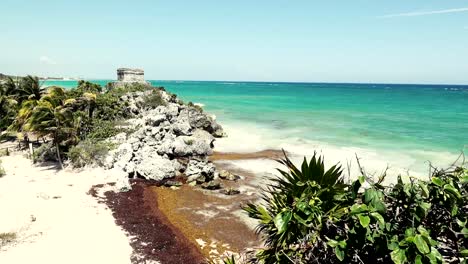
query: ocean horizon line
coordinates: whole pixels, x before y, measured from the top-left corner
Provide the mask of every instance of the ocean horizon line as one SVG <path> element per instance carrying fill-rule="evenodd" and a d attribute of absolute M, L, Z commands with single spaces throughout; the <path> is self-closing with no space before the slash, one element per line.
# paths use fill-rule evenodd
<path fill-rule="evenodd" d="M 381 85 L 404 86 L 410 85 L 419 86 L 445 86 L 460 87 L 464 87 L 468 88 L 468 84 L 434 83 L 404 83 L 366 82 L 312 82 L 290 81 L 243 81 L 221 80 L 182 80 L 160 79 L 146 79 L 146 81 L 153 82 L 195 82 L 218 83 L 238 83 L 277 84 L 321 84 L 344 85 Z M 116 79 L 98 78 L 85 78 L 81 79 L 68 79 L 62 80 L 52 79 L 48 80 L 48 79 L 41 80 L 47 82 L 53 81 L 62 82 L 76 82 L 80 80 L 91 81 L 117 81 Z"/>

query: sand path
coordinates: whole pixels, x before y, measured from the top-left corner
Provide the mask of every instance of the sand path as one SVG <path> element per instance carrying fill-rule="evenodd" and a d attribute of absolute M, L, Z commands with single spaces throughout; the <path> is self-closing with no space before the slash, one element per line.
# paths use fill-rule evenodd
<path fill-rule="evenodd" d="M 0 233 L 13 232 L 17 234 L 16 240 L 12 243 L 0 247 L 0 263 L 4 264 L 41 263 L 84 263 L 88 264 L 97 263 L 130 263 L 132 249 L 129 244 L 129 240 L 122 229 L 115 224 L 111 211 L 104 205 L 87 193 L 93 185 L 114 181 L 111 176 L 102 169 L 89 169 L 78 172 L 67 169 L 59 172 L 54 165 L 46 166 L 34 166 L 31 161 L 19 155 L 0 158 L 7 174 L 0 179 Z"/>

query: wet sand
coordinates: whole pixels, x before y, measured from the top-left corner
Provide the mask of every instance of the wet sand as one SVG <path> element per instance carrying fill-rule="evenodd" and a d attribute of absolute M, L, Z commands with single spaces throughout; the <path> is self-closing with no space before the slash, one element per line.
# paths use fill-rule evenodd
<path fill-rule="evenodd" d="M 221 180 L 223 187 L 240 189 L 241 193 L 237 195 L 226 195 L 217 190 L 205 190 L 197 186 L 191 186 L 185 184 L 179 188 L 174 189 L 162 186 L 162 183 L 150 183 L 146 181 L 136 180 L 132 183 L 132 191 L 125 193 L 106 193 L 107 204 L 113 211 L 117 224 L 123 227 L 134 238 L 131 243 L 137 257 L 132 258 L 132 263 L 139 263 L 143 260 L 156 260 L 162 263 L 222 263 L 221 260 L 230 255 L 244 252 L 262 246 L 261 238 L 254 231 L 257 222 L 249 218 L 241 207 L 246 204 L 259 201 L 259 176 L 223 162 L 234 160 L 259 159 L 278 159 L 284 154 L 276 149 L 252 153 L 216 153 L 209 159 L 216 164 L 218 170 L 225 169 L 242 177 L 236 181 Z M 175 179 L 182 182 L 184 179 Z"/>
<path fill-rule="evenodd" d="M 269 159 L 276 160 L 282 157 L 283 157 L 283 152 L 280 150 L 276 150 L 268 149 L 270 150 L 265 150 L 256 152 L 246 153 L 224 152 L 214 152 L 212 156 L 210 156 L 210 160 L 213 161 L 222 161 L 220 160 L 229 161 L 239 160 L 260 159 Z"/>
<path fill-rule="evenodd" d="M 131 238 L 130 244 L 134 251 L 131 258 L 132 263 L 147 263 L 147 261 L 157 261 L 161 263 L 171 263 L 175 264 L 184 263 L 206 263 L 205 257 L 201 254 L 196 245 L 189 240 L 173 225 L 159 208 L 158 199 L 157 194 L 149 189 L 150 183 L 140 180 L 134 180 L 132 183 L 132 191 L 118 193 L 110 191 L 105 193 L 106 198 L 105 202 L 112 210 L 116 223 L 124 229 Z M 89 191 L 92 195 L 93 190 Z"/>

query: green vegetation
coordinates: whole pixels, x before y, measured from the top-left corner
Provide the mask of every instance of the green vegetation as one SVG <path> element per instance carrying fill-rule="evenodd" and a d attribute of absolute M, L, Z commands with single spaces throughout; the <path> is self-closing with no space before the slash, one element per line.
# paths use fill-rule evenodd
<path fill-rule="evenodd" d="M 468 250 L 468 170 L 460 167 L 433 171 L 430 181 L 425 181 L 412 178 L 409 182 L 403 182 L 400 177 L 396 186 L 383 186 L 384 174 L 375 181 L 362 170 L 362 176 L 357 180 L 349 184 L 344 182 L 341 166 L 334 166 L 325 172 L 323 159 L 315 155 L 308 163 L 305 159 L 299 170 L 286 156 L 279 162 L 287 167 L 287 171 L 279 170 L 281 177 L 275 178 L 265 191 L 262 204 L 249 204 L 243 208 L 251 217 L 259 220 L 258 231 L 265 237 L 265 249 L 259 251 L 254 262 L 269 263 L 428 263 L 459 262 L 467 263 Z"/>
<path fill-rule="evenodd" d="M 17 238 L 17 237 L 16 233 L 12 233 L 10 232 L 8 233 L 0 233 L 0 249 L 4 246 L 15 241 Z"/>
<path fill-rule="evenodd" d="M 159 90 L 153 90 L 151 93 L 151 94 L 145 96 L 143 104 L 145 108 L 154 109 L 159 106 L 164 105 L 162 106 L 166 105 L 165 101 L 162 99 L 161 94 Z"/>
<path fill-rule="evenodd" d="M 104 148 L 104 144 L 96 143 L 123 132 L 130 132 L 125 126 L 123 121 L 132 115 L 126 111 L 127 104 L 121 97 L 130 92 L 137 92 L 146 91 L 153 88 L 149 85 L 133 84 L 103 92 L 102 86 L 86 81 L 79 81 L 77 87 L 69 90 L 59 87 L 48 87 L 47 91 L 42 87 L 37 77 L 28 76 L 17 80 L 8 77 L 0 83 L 0 131 L 8 130 L 22 136 L 27 143 L 30 136 L 50 142 L 36 149 L 33 156 L 34 162 L 40 162 L 50 160 L 57 160 L 63 168 L 62 158 L 72 154 L 72 163 L 76 162 L 76 166 L 82 166 L 85 161 L 93 157 L 100 157 L 108 147 Z M 150 106 L 160 105 L 164 103 L 158 91 L 154 91 L 147 99 Z"/>
<path fill-rule="evenodd" d="M 88 139 L 82 141 L 77 145 L 70 148 L 68 155 L 71 163 L 76 167 L 83 167 L 87 165 L 96 165 L 100 166 L 104 165 L 104 160 L 112 146 L 108 143 Z"/>
<path fill-rule="evenodd" d="M 203 108 L 201 106 L 197 105 L 190 101 L 190 102 L 187 103 L 187 106 L 192 107 L 200 112 L 203 112 Z"/>

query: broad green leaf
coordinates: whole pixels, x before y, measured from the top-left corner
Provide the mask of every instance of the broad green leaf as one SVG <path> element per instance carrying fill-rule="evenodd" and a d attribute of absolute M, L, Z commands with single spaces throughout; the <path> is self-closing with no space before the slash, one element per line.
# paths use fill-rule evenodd
<path fill-rule="evenodd" d="M 422 226 L 419 226 L 417 229 L 420 234 L 424 236 L 429 237 L 429 231 Z"/>
<path fill-rule="evenodd" d="M 429 191 L 427 187 L 427 184 L 424 182 L 420 181 L 419 184 L 420 187 L 423 195 L 426 198 L 430 197 L 429 196 Z"/>
<path fill-rule="evenodd" d="M 331 239 L 330 238 L 327 242 L 328 245 L 334 248 L 335 247 L 337 247 L 339 243 L 338 242 L 338 241 Z"/>
<path fill-rule="evenodd" d="M 444 190 L 454 195 L 457 199 L 461 199 L 461 195 L 457 189 L 453 186 L 449 184 L 445 184 L 443 188 L 444 188 Z"/>
<path fill-rule="evenodd" d="M 414 230 L 413 228 L 409 228 L 405 230 L 405 235 L 406 237 L 410 237 L 414 236 Z"/>
<path fill-rule="evenodd" d="M 344 240 L 340 240 L 342 241 L 338 241 L 338 245 L 342 248 L 346 248 L 347 244 L 348 243 Z"/>
<path fill-rule="evenodd" d="M 366 215 L 359 214 L 358 216 L 360 223 L 362 227 L 367 228 L 369 226 L 370 222 L 370 217 Z"/>
<path fill-rule="evenodd" d="M 368 209 L 367 205 L 363 204 L 353 204 L 351 207 L 351 214 L 358 214 L 363 212 L 367 212 L 368 210 Z"/>
<path fill-rule="evenodd" d="M 381 213 L 385 213 L 386 209 L 385 205 L 383 202 L 383 194 L 381 191 L 374 189 L 367 189 L 364 193 L 364 202 L 368 205 L 372 206 L 377 211 Z"/>
<path fill-rule="evenodd" d="M 425 255 L 430 253 L 430 249 L 424 238 L 420 235 L 416 235 L 413 242 L 416 246 L 419 251 L 420 252 Z"/>
<path fill-rule="evenodd" d="M 392 261 L 396 264 L 403 264 L 407 261 L 406 254 L 406 250 L 405 250 L 398 248 L 391 252 L 391 257 Z"/>
<path fill-rule="evenodd" d="M 376 212 L 373 212 L 369 214 L 373 217 L 383 226 L 385 225 L 385 221 L 381 214 L 380 214 Z"/>
<path fill-rule="evenodd" d="M 361 185 L 364 184 L 365 181 L 365 177 L 363 176 L 359 176 L 358 179 Z"/>
<path fill-rule="evenodd" d="M 291 219 L 292 215 L 291 211 L 284 211 L 280 213 L 274 218 L 274 223 L 278 231 L 276 232 L 279 234 L 281 234 L 286 231 L 287 227 L 288 224 Z"/>
<path fill-rule="evenodd" d="M 442 187 L 444 183 L 443 180 L 437 177 L 432 177 L 431 180 L 431 182 L 440 187 Z"/>
<path fill-rule="evenodd" d="M 335 253 L 339 261 L 343 261 L 345 257 L 345 253 L 344 250 L 340 249 L 340 247 L 335 247 L 334 250 L 335 248 Z"/>

